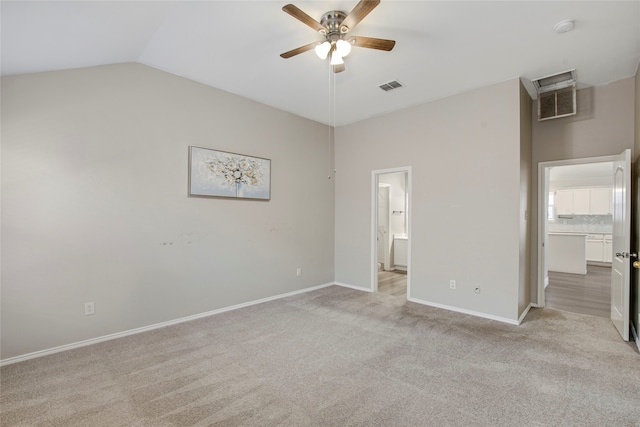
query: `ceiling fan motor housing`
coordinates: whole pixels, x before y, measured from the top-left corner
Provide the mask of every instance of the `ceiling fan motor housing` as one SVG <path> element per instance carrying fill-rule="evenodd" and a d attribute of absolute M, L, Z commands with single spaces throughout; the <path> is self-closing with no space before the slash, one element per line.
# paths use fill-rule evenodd
<path fill-rule="evenodd" d="M 346 12 L 338 11 L 329 11 L 322 16 L 320 23 L 327 29 L 328 33 L 324 34 L 328 39 L 332 40 L 331 37 L 336 38 L 334 39 L 340 38 L 340 35 L 346 33 L 349 29 L 346 27 L 341 28 L 341 24 L 347 16 Z M 323 32 L 321 29 L 321 33 Z"/>

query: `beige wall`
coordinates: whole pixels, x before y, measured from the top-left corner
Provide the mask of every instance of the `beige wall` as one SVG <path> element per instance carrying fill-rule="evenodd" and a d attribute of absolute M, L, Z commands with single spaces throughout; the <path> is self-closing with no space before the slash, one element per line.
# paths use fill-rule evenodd
<path fill-rule="evenodd" d="M 134 63 L 2 78 L 2 359 L 167 321 L 334 281 L 334 187 L 328 177 L 331 166 L 330 128 L 188 80 Z M 188 145 L 196 145 L 272 159 L 272 198 L 269 202 L 187 197 Z M 96 315 L 84 317 L 84 302 L 95 301 Z M 295 277 L 297 267 L 302 268 L 302 277 Z"/>
<path fill-rule="evenodd" d="M 336 129 L 336 234 L 335 261 L 336 281 L 348 285 L 370 289 L 372 282 L 371 195 L 372 171 L 407 166 L 412 167 L 411 242 L 411 297 L 422 301 L 513 321 L 518 319 L 521 155 L 520 102 L 520 84 L 518 78 L 509 81 Z M 454 292 L 448 287 L 451 279 L 457 280 L 457 288 Z M 478 286 L 482 289 L 480 295 L 473 292 Z"/>
<path fill-rule="evenodd" d="M 336 129 L 334 156 L 330 128 L 142 65 L 125 64 L 2 78 L 2 359 L 141 327 L 331 282 L 335 281 L 366 289 L 372 285 L 371 243 L 371 175 L 374 170 L 412 166 L 412 266 L 410 273 L 413 299 L 514 322 L 537 297 L 537 164 L 542 161 L 616 154 L 635 145 L 635 155 L 640 154 L 638 77 L 579 92 L 578 116 L 538 123 L 525 90 L 517 79 Z M 186 197 L 188 144 L 272 158 L 272 201 L 262 202 Z M 97 315 L 83 316 L 83 303 L 95 300 Z M 457 280 L 457 290 L 449 290 L 449 279 Z M 335 181 L 328 179 L 335 160 Z M 302 277 L 294 276 L 297 267 L 304 269 Z"/>
<path fill-rule="evenodd" d="M 568 117 L 538 122 L 535 101 L 532 111 L 532 181 L 534 188 L 531 206 L 532 243 L 531 254 L 532 263 L 531 265 L 532 279 L 531 295 L 532 301 L 537 302 L 538 282 L 538 261 L 537 257 L 538 235 L 538 164 L 545 161 L 562 160 L 614 155 L 634 146 L 634 101 L 635 83 L 634 78 L 627 78 L 608 85 L 580 90 L 577 95 L 578 107 L 577 115 Z"/>

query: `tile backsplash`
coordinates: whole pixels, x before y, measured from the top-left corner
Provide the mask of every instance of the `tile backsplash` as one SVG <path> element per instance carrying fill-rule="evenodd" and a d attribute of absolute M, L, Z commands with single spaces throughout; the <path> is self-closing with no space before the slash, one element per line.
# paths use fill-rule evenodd
<path fill-rule="evenodd" d="M 564 216 L 556 217 L 554 221 L 549 221 L 548 226 L 548 232 L 568 232 L 601 233 L 605 234 L 612 233 L 612 215 L 574 215 L 572 216 Z"/>

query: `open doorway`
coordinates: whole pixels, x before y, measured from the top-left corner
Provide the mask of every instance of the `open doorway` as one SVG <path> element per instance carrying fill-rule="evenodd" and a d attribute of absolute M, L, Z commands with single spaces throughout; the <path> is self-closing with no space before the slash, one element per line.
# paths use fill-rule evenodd
<path fill-rule="evenodd" d="M 630 279 L 631 259 L 637 255 L 630 251 L 630 228 L 631 216 L 630 209 L 631 157 L 629 148 L 619 155 L 558 161 L 543 162 L 539 163 L 538 202 L 538 258 L 539 262 L 538 279 L 538 306 L 547 307 L 546 289 L 549 285 L 551 271 L 566 270 L 565 273 L 579 277 L 587 274 L 587 252 L 587 238 L 590 230 L 557 229 L 557 221 L 567 219 L 560 224 L 563 227 L 571 225 L 568 220 L 597 213 L 606 213 L 612 216 L 611 239 L 604 238 L 602 242 L 602 262 L 606 264 L 611 260 L 611 267 L 608 284 L 610 299 L 610 318 L 624 340 L 629 341 L 629 331 Z M 575 185 L 565 188 L 566 194 L 559 190 L 550 193 L 552 169 L 566 166 L 589 165 L 596 167 L 598 163 L 606 163 L 612 172 L 612 181 L 611 190 L 600 188 L 592 183 L 579 187 Z M 584 293 L 584 284 L 574 283 L 573 294 Z M 598 218 L 597 226 L 602 227 L 606 225 L 603 218 Z M 558 254 L 563 256 L 559 263 L 553 259 Z M 554 227 L 551 226 L 550 217 L 555 219 Z M 597 230 L 606 236 L 605 230 Z M 595 250 L 596 246 L 591 246 L 590 251 Z"/>
<path fill-rule="evenodd" d="M 613 217 L 613 161 L 601 162 L 548 166 L 548 195 L 546 223 L 547 261 L 547 275 L 545 279 L 545 307 L 606 318 L 610 317 L 611 289 L 611 276 Z"/>
<path fill-rule="evenodd" d="M 372 291 L 391 295 L 408 297 L 409 293 L 410 247 L 410 220 L 409 213 L 410 191 L 410 168 L 391 169 L 374 171 L 372 177 L 372 248 Z"/>

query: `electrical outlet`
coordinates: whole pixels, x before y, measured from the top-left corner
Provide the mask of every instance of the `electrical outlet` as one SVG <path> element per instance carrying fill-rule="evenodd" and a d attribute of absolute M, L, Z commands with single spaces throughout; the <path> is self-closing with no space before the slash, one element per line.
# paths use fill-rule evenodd
<path fill-rule="evenodd" d="M 454 280 L 450 280 L 450 289 L 456 289 L 456 281 Z"/>
<path fill-rule="evenodd" d="M 94 302 L 86 302 L 85 305 L 85 315 L 94 315 L 95 313 L 95 307 Z"/>
<path fill-rule="evenodd" d="M 480 294 L 481 290 L 479 286 L 477 287 L 475 287 L 474 291 L 476 294 Z"/>
<path fill-rule="evenodd" d="M 299 278 L 302 274 L 302 270 L 301 268 L 297 268 L 297 269 L 296 273 Z"/>

